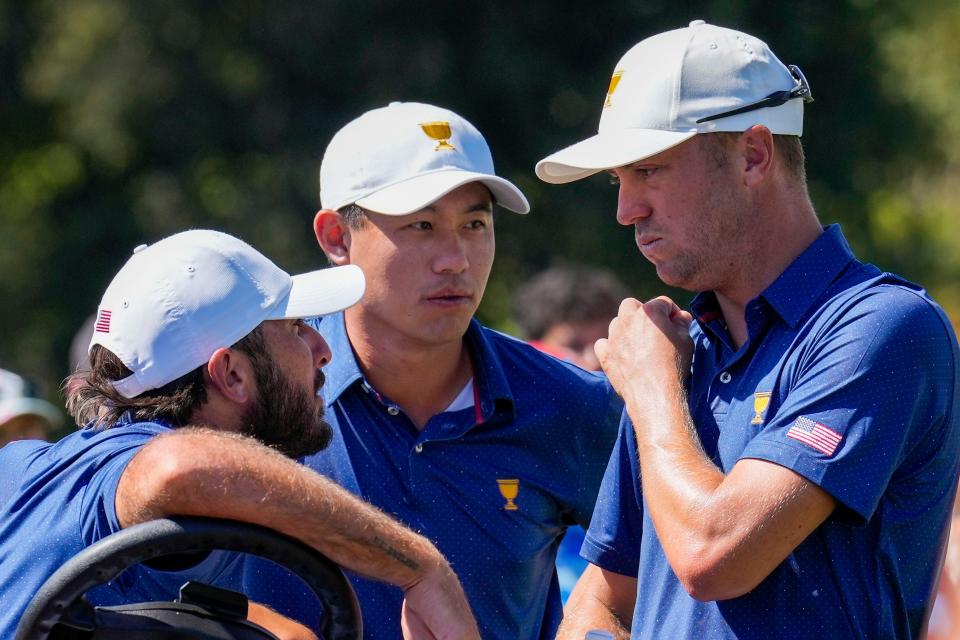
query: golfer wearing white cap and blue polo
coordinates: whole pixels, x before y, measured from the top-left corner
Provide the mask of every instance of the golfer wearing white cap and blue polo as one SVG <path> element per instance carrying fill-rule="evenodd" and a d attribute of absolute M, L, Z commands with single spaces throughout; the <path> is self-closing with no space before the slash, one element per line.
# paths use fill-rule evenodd
<path fill-rule="evenodd" d="M 324 395 L 335 438 L 328 449 L 306 459 L 306 463 L 426 535 L 439 546 L 461 578 L 484 639 L 552 638 L 562 614 L 555 564 L 557 546 L 568 525 L 587 523 L 615 434 L 622 405 L 605 380 L 479 324 L 473 317 L 483 295 L 494 257 L 494 204 L 521 214 L 529 210 L 525 197 L 512 183 L 496 175 L 488 145 L 474 126 L 449 109 L 418 103 L 395 103 L 366 113 L 341 128 L 327 147 L 319 174 L 322 208 L 313 222 L 318 241 L 332 263 L 358 265 L 367 276 L 367 291 L 360 303 L 343 313 L 324 318 L 317 326 L 334 353 Z M 371 639 L 393 639 L 400 634 L 401 591 L 360 578 L 353 581 L 365 613 L 365 634 Z M 278 587 L 270 603 L 291 615 L 297 610 L 288 591 Z M 281 583 L 267 573 L 258 582 L 271 586 Z"/>
<path fill-rule="evenodd" d="M 855 260 L 837 224 L 822 228 L 807 193 L 799 136 L 810 89 L 800 69 L 783 65 L 764 43 L 750 35 L 696 21 L 685 28 L 652 36 L 629 50 L 615 67 L 596 136 L 549 156 L 536 166 L 542 180 L 561 184 L 605 170 L 619 183 L 617 221 L 633 227 L 637 246 L 665 283 L 699 293 L 689 314 L 664 296 L 647 302 L 627 299 L 596 350 L 605 371 L 626 402 L 626 416 L 581 554 L 592 563 L 573 592 L 560 638 L 580 640 L 586 629 L 605 628 L 624 638 L 921 638 L 940 566 L 960 461 L 957 341 L 943 312 L 918 286 Z"/>
<path fill-rule="evenodd" d="M 14 442 L 0 449 L 0 637 L 11 638 L 28 602 L 48 577 L 70 558 L 109 534 L 144 521 L 171 515 L 196 515 L 233 519 L 270 527 L 304 541 L 346 567 L 406 587 L 407 618 L 438 636 L 478 638 L 466 600 L 448 564 L 429 542 L 291 459 L 321 449 L 331 436 L 316 395 L 324 380 L 319 370 L 331 360 L 326 342 L 300 318 L 337 312 L 355 303 L 365 290 L 362 271 L 349 266 L 290 276 L 243 241 L 219 232 L 194 229 L 138 248 L 111 282 L 100 304 L 90 350 L 92 368 L 70 392 L 68 407 L 82 429 L 53 444 L 35 441 Z M 185 571 L 161 572 L 138 564 L 87 596 L 96 605 L 175 600 L 180 586 L 189 579 L 229 587 L 241 584 L 241 555 L 219 550 Z M 282 637 L 311 638 L 309 630 L 258 605 L 249 606 L 247 617 Z"/>

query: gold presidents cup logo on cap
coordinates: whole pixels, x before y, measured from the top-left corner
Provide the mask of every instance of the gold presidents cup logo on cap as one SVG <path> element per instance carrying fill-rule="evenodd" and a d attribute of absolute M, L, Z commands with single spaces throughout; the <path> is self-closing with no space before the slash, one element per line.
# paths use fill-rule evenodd
<path fill-rule="evenodd" d="M 623 70 L 616 70 L 612 75 L 606 96 L 604 107 L 608 107 L 612 106 L 611 99 L 623 74 Z"/>
<path fill-rule="evenodd" d="M 449 122 L 443 121 L 419 123 L 421 128 L 427 136 L 439 142 L 433 151 L 448 150 L 457 150 L 454 146 L 447 141 L 451 136 L 451 130 Z"/>

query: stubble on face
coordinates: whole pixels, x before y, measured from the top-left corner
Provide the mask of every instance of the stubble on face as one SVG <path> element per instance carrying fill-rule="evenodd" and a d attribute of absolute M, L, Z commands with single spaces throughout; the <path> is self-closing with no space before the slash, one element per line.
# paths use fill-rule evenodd
<path fill-rule="evenodd" d="M 691 291 L 715 290 L 721 288 L 729 272 L 750 261 L 749 231 L 750 219 L 749 205 L 735 188 L 730 146 L 721 140 L 695 140 L 688 161 L 696 164 L 690 197 L 695 201 L 686 213 L 689 217 L 682 241 L 685 248 L 677 252 L 670 261 L 656 265 L 658 275 L 664 283 Z M 710 138 L 708 134 L 696 138 Z"/>

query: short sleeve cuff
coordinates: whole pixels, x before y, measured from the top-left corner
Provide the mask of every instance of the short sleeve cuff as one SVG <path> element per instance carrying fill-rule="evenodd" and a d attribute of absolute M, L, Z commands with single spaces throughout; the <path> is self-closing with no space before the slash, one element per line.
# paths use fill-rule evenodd
<path fill-rule="evenodd" d="M 593 539 L 588 532 L 585 537 L 580 550 L 580 556 L 592 564 L 609 571 L 631 577 L 637 577 L 639 564 L 638 558 L 621 554 L 616 550 Z"/>

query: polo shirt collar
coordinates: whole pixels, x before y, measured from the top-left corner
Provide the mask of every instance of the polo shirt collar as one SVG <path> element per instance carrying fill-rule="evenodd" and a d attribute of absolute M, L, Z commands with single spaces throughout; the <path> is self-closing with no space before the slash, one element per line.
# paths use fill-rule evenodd
<path fill-rule="evenodd" d="M 791 328 L 795 328 L 835 279 L 855 258 L 837 223 L 825 228 L 823 232 L 761 295 L 767 302 Z"/>
<path fill-rule="evenodd" d="M 334 403 L 346 389 L 356 381 L 364 378 L 346 332 L 344 313 L 340 312 L 324 318 L 321 325 L 323 337 L 327 342 L 333 356 L 331 361 L 323 369 L 325 380 L 321 393 L 327 405 Z"/>
<path fill-rule="evenodd" d="M 791 328 L 795 328 L 835 279 L 855 258 L 838 224 L 833 224 L 826 227 L 817 239 L 794 260 L 787 268 L 760 296 Z M 714 293 L 709 291 L 697 294 L 690 306 L 694 315 L 703 327 L 709 327 L 711 323 L 723 318 Z"/>
<path fill-rule="evenodd" d="M 479 322 L 474 317 L 470 323 L 465 338 L 474 366 L 474 374 L 481 401 L 481 409 L 485 418 L 489 417 L 496 401 L 507 401 L 512 412 L 514 400 L 508 381 L 497 354 Z M 344 313 L 340 312 L 323 319 L 322 326 L 324 336 L 334 356 L 329 364 L 324 367 L 326 382 L 321 392 L 327 405 L 333 404 L 354 382 L 364 379 L 346 330 Z"/>
<path fill-rule="evenodd" d="M 506 375 L 503 369 L 499 358 L 488 336 L 478 321 L 473 317 L 465 337 L 467 346 L 473 361 L 475 381 L 481 402 L 481 409 L 484 419 L 489 418 L 497 405 L 513 414 L 514 398 Z"/>

